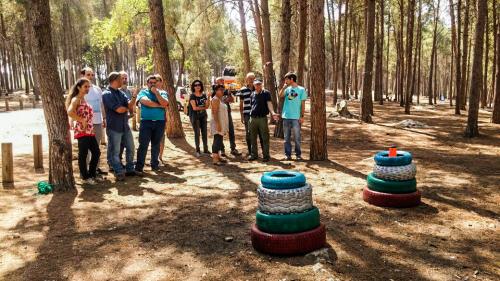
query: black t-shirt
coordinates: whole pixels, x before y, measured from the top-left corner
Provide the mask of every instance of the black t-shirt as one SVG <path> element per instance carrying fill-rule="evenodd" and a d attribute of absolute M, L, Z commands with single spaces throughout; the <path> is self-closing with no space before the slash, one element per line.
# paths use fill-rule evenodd
<path fill-rule="evenodd" d="M 194 93 L 190 95 L 189 106 L 188 104 L 189 116 L 201 114 L 206 114 L 206 110 L 202 110 L 198 111 L 193 110 L 191 103 L 191 101 L 195 101 L 196 106 L 199 107 L 203 107 L 207 104 L 208 100 L 207 96 L 203 92 L 202 96 L 197 97 Z"/>
<path fill-rule="evenodd" d="M 267 102 L 271 100 L 271 96 L 270 92 L 266 90 L 262 90 L 262 92 L 258 94 L 254 91 L 251 96 L 251 107 L 250 116 L 253 117 L 266 117 L 269 113 Z"/>

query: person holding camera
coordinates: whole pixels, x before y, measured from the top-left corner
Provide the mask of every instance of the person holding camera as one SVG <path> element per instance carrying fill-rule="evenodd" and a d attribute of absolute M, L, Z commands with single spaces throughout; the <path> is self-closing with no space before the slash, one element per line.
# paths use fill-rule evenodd
<path fill-rule="evenodd" d="M 293 131 L 295 143 L 295 154 L 297 160 L 302 160 L 301 153 L 301 125 L 304 121 L 305 103 L 307 97 L 307 93 L 305 89 L 297 84 L 297 74 L 290 72 L 285 75 L 285 83 L 279 92 L 279 98 L 284 98 L 283 107 L 281 117 L 283 120 L 283 126 L 285 142 L 284 141 L 285 160 L 291 160 L 292 147 L 291 142 L 291 135 Z"/>
<path fill-rule="evenodd" d="M 155 75 L 151 75 L 146 78 L 147 85 L 147 89 L 143 89 L 139 94 L 136 101 L 141 104 L 141 117 L 139 133 L 139 147 L 137 151 L 137 160 L 135 168 L 136 173 L 142 174 L 145 163 L 146 154 L 150 143 L 151 143 L 151 168 L 154 172 L 159 170 L 159 163 L 160 143 L 165 131 L 165 115 L 166 109 L 169 105 L 167 93 L 164 91 L 160 91 L 157 85 L 158 80 Z"/>
<path fill-rule="evenodd" d="M 196 151 L 196 156 L 199 157 L 201 156 L 200 149 L 200 132 L 202 137 L 203 147 L 203 154 L 211 154 L 208 148 L 207 131 L 207 120 L 208 116 L 206 111 L 209 107 L 210 103 L 207 96 L 204 92 L 204 86 L 201 80 L 194 80 L 191 85 L 191 91 L 192 93 L 189 98 L 188 110 L 190 121 L 194 130 Z"/>

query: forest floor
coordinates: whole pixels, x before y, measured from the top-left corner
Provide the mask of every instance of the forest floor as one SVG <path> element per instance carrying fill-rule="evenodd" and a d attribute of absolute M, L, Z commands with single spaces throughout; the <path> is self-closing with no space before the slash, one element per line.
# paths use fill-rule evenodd
<path fill-rule="evenodd" d="M 311 280 L 500 280 L 500 126 L 488 123 L 491 113 L 480 110 L 480 138 L 470 140 L 462 137 L 467 116 L 455 116 L 448 105 L 413 107 L 412 116 L 405 116 L 401 107 L 392 102 L 383 106 L 375 105 L 374 124 L 362 124 L 353 119 L 328 118 L 328 145 L 329 161 L 279 161 L 283 156 L 283 140 L 271 138 L 271 163 L 249 162 L 233 157 L 225 167 L 214 167 L 208 157 L 195 158 L 192 131 L 183 114 L 186 140 L 167 140 L 165 160 L 168 164 L 157 174 L 146 168 L 147 176 L 143 178 L 129 178 L 123 183 L 115 183 L 113 177 L 98 186 L 77 185 L 75 192 L 36 196 L 35 182 L 47 179 L 47 171 L 34 171 L 32 167 L 31 145 L 29 141 L 14 139 L 14 148 L 21 146 L 15 156 L 15 186 L 0 188 L 0 280 Z M 317 256 L 275 257 L 256 252 L 251 245 L 249 231 L 254 222 L 257 203 L 256 191 L 261 174 L 276 169 L 291 169 L 303 172 L 312 185 L 315 205 L 320 209 L 322 223 L 326 225 L 328 247 Z M 393 209 L 370 206 L 361 199 L 367 173 L 372 170 L 374 153 L 392 144 L 412 152 L 418 169 L 417 180 L 423 203 L 418 207 L 406 209 Z M 397 129 L 393 124 L 408 118 L 425 123 L 428 127 L 417 129 Z M 238 114 L 234 112 L 239 150 L 245 151 L 243 127 Z M 303 156 L 309 158 L 310 123 L 308 118 L 303 129 Z M 17 122 L 20 117 L 10 117 L 10 113 L 0 113 L 2 124 Z M 32 110 L 25 110 L 25 119 L 34 116 Z M 351 103 L 350 110 L 354 113 L 358 103 Z M 230 242 L 224 241 L 229 235 L 235 239 Z"/>

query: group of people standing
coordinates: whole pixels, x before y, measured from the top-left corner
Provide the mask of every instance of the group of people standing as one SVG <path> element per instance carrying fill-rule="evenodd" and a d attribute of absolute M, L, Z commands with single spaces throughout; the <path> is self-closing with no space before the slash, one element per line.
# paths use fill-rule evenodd
<path fill-rule="evenodd" d="M 168 95 L 163 86 L 163 78 L 159 75 L 151 75 L 146 78 L 147 88 L 132 91 L 128 89 L 128 75 L 124 72 L 113 72 L 108 75 L 108 87 L 103 91 L 92 83 L 95 74 L 91 68 L 84 68 L 81 72 L 81 77 L 70 90 L 66 102 L 67 111 L 70 118 L 70 125 L 78 142 L 78 163 L 82 180 L 89 185 L 102 180 L 106 173 L 99 168 L 100 149 L 98 144 L 102 143 L 104 130 L 108 138 L 107 147 L 107 164 L 115 176 L 117 181 L 122 181 L 128 176 L 143 176 L 146 156 L 150 144 L 151 146 L 151 169 L 155 171 L 159 170 L 163 147 L 166 121 L 166 111 L 169 105 Z M 224 165 L 227 161 L 223 137 L 229 136 L 230 153 L 235 156 L 241 155 L 236 146 L 233 120 L 230 105 L 236 101 L 233 94 L 224 87 L 224 78 L 217 78 L 210 92 L 206 91 L 201 80 L 194 80 L 191 85 L 191 94 L 187 102 L 186 110 L 194 131 L 196 156 L 199 157 L 203 154 L 211 155 L 214 165 Z M 281 117 L 274 111 L 270 92 L 264 89 L 261 80 L 255 79 L 254 73 L 248 73 L 245 80 L 246 84 L 236 95 L 240 97 L 240 108 L 241 120 L 245 127 L 246 140 L 248 151 L 247 160 L 252 161 L 258 159 L 258 151 L 257 140 L 260 139 L 263 161 L 270 161 L 268 117 L 269 113 L 275 121 Z M 291 160 L 291 134 L 295 139 L 295 154 L 297 160 L 301 160 L 300 138 L 300 125 L 303 121 L 305 102 L 307 95 L 305 89 L 297 84 L 297 76 L 293 73 L 288 73 L 285 77 L 285 83 L 279 93 L 279 97 L 284 99 L 282 114 L 285 142 L 285 160 Z M 139 146 L 136 152 L 136 161 L 134 162 L 135 145 L 128 120 L 134 116 L 136 106 L 140 106 Z M 213 139 L 211 153 L 208 146 L 208 125 Z M 211 119 L 209 125 L 207 110 L 211 110 Z M 204 151 L 200 149 L 200 136 Z M 121 163 L 125 152 L 125 164 Z"/>
<path fill-rule="evenodd" d="M 284 100 L 282 114 L 277 114 L 274 110 L 270 92 L 263 88 L 262 80 L 256 79 L 255 73 L 247 73 L 245 80 L 245 84 L 236 95 L 241 99 L 239 105 L 241 120 L 245 127 L 245 136 L 248 152 L 247 160 L 253 161 L 258 159 L 258 138 L 261 145 L 263 162 L 270 162 L 269 144 L 270 136 L 268 124 L 268 117 L 270 113 L 274 120 L 283 119 L 283 125 L 285 141 L 285 160 L 292 160 L 292 150 L 291 137 L 293 133 L 295 141 L 295 154 L 297 160 L 302 160 L 300 144 L 301 140 L 300 129 L 304 119 L 305 103 L 307 96 L 306 90 L 297 84 L 297 74 L 290 72 L 285 75 L 285 82 L 279 93 L 279 97 Z M 210 131 L 213 136 L 212 156 L 214 165 L 223 165 L 226 161 L 223 139 L 225 135 L 229 136 L 231 154 L 238 156 L 242 154 L 236 148 L 234 129 L 231 111 L 231 103 L 235 102 L 232 93 L 224 88 L 224 78 L 217 78 L 211 95 L 205 94 L 203 83 L 199 80 L 193 81 L 191 85 L 192 94 L 189 98 L 187 110 L 195 135 L 196 156 L 201 156 L 200 143 L 200 134 L 203 142 L 203 153 L 208 154 L 208 134 L 207 130 L 208 118 L 207 110 L 211 107 L 212 118 L 210 126 Z"/>

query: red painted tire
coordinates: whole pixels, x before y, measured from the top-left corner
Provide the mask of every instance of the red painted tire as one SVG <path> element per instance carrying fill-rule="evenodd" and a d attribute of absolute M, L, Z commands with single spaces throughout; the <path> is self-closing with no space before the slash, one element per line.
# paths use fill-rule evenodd
<path fill-rule="evenodd" d="M 326 243 L 326 230 L 324 225 L 322 224 L 318 227 L 309 231 L 291 234 L 271 234 L 260 231 L 254 223 L 251 229 L 251 239 L 253 247 L 260 252 L 275 255 L 296 255 L 305 254 L 324 247 Z"/>
<path fill-rule="evenodd" d="M 404 208 L 418 206 L 421 201 L 421 194 L 418 190 L 414 192 L 410 193 L 402 194 L 393 194 L 380 192 L 371 190 L 367 186 L 363 191 L 363 200 L 368 203 L 374 205 L 382 207 Z"/>

